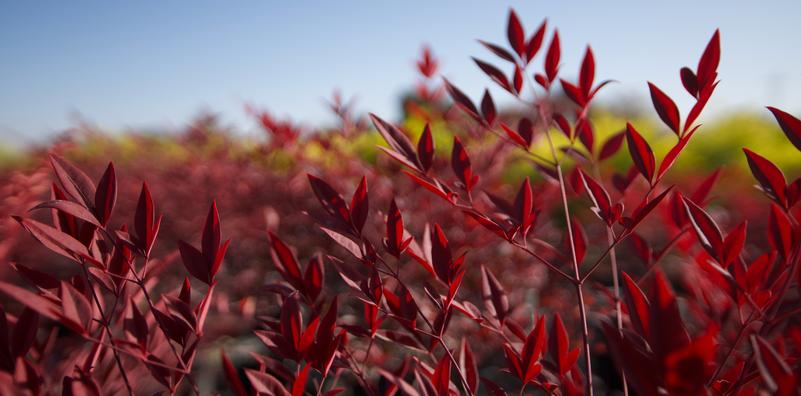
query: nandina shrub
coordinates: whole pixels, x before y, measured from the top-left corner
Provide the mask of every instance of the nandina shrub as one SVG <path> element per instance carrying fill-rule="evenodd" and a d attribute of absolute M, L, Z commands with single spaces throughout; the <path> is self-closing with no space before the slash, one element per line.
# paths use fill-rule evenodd
<path fill-rule="evenodd" d="M 798 394 L 799 287 L 801 178 L 790 182 L 770 160 L 746 148 L 744 154 L 763 199 L 756 208 L 710 204 L 721 172 L 695 175 L 695 181 L 669 186 L 671 168 L 702 127 L 696 121 L 716 88 L 721 39 L 715 31 L 695 69 L 682 67 L 679 78 L 694 103 L 684 118 L 672 98 L 653 84 L 648 84 L 655 112 L 676 140 L 666 153 L 655 152 L 634 124 L 621 125 L 621 132 L 602 139 L 595 133 L 589 105 L 607 82 L 596 82 L 594 54 L 588 46 L 575 83 L 561 78 L 559 33 L 543 23 L 528 36 L 514 11 L 507 22 L 508 46 L 482 42 L 512 73 L 478 58 L 474 62 L 496 84 L 527 107 L 521 115 L 500 114 L 488 90 L 477 104 L 447 79 L 441 84 L 455 104 L 453 111 L 442 108 L 436 61 L 428 50 L 420 61 L 419 101 L 408 106 L 432 122 L 420 131 L 406 131 L 372 114 L 370 119 L 385 143 L 380 161 L 360 163 L 343 172 L 331 163 L 309 161 L 300 148 L 300 133 L 293 124 L 251 109 L 274 138 L 263 153 L 288 153 L 299 164 L 272 185 L 305 178 L 304 199 L 320 201 L 293 208 L 309 215 L 292 233 L 286 223 L 268 222 L 263 237 L 275 274 L 261 290 L 244 292 L 264 305 L 255 335 L 264 346 L 244 356 L 221 352 L 220 389 L 232 394 L 507 394 L 583 394 L 620 392 L 640 394 Z M 31 213 L 50 212 L 50 224 L 37 217 L 13 217 L 40 245 L 71 262 L 73 272 L 15 264 L 14 268 L 28 285 L 0 282 L 0 291 L 9 298 L 0 321 L 0 382 L 4 393 L 205 393 L 195 364 L 203 345 L 222 342 L 224 332 L 209 333 L 210 319 L 241 286 L 236 263 L 237 243 L 221 237 L 248 228 L 246 206 L 221 221 L 216 203 L 199 212 L 171 181 L 179 177 L 203 183 L 207 190 L 194 199 L 216 194 L 232 205 L 245 200 L 259 174 L 248 162 L 231 160 L 228 144 L 205 146 L 213 137 L 196 126 L 186 138 L 210 150 L 211 165 L 193 164 L 159 177 L 160 207 L 180 214 L 178 221 L 200 230 L 199 243 L 178 241 L 176 248 L 155 243 L 184 236 L 167 236 L 147 183 L 127 201 L 133 209 L 121 212 L 116 198 L 122 184 L 112 163 L 96 181 L 59 155 L 49 157 L 54 179 L 49 199 L 34 206 Z M 781 110 L 769 108 L 792 145 L 801 150 L 801 121 Z M 504 170 L 524 164 L 527 176 L 512 181 Z M 358 137 L 357 121 L 339 134 L 347 140 Z M 728 198 L 744 195 L 752 181 L 739 180 L 738 194 L 722 194 Z M 623 155 L 628 166 L 622 173 L 610 161 Z M 319 145 L 336 151 L 335 140 L 320 136 Z M 245 189 L 230 191 L 225 182 L 244 180 Z M 572 104 L 555 99 L 559 87 Z M 542 71 L 532 63 L 542 53 Z M 244 320 L 247 308 L 231 315 Z"/>

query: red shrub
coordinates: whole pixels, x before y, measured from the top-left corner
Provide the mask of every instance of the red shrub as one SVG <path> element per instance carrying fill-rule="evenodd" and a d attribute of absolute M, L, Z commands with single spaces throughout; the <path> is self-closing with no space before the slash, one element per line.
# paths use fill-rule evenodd
<path fill-rule="evenodd" d="M 674 101 L 654 84 L 648 84 L 656 114 L 677 137 L 673 148 L 658 154 L 631 122 L 604 142 L 597 141 L 589 111 L 593 98 L 609 81 L 596 82 L 594 53 L 588 46 L 575 83 L 559 78 L 561 48 L 557 31 L 550 35 L 544 22 L 529 36 L 513 11 L 508 20 L 508 47 L 482 42 L 512 73 L 477 58 L 474 63 L 496 84 L 528 106 L 521 116 L 499 113 L 488 90 L 478 105 L 447 79 L 444 86 L 460 113 L 440 109 L 438 88 L 431 80 L 438 66 L 428 49 L 417 65 L 422 75 L 419 112 L 464 133 L 454 136 L 449 158 L 439 158 L 435 143 L 442 132 L 427 124 L 414 143 L 404 130 L 372 114 L 371 121 L 388 146 L 380 148 L 393 162 L 354 162 L 326 169 L 292 148 L 302 139 L 298 127 L 260 112 L 255 115 L 275 139 L 265 151 L 287 150 L 297 163 L 284 174 L 268 173 L 221 150 L 210 153 L 211 164 L 193 163 L 153 176 L 169 210 L 180 214 L 168 239 L 178 239 L 187 226 L 202 230 L 199 242 L 178 240 L 176 248 L 155 243 L 166 231 L 146 183 L 136 199 L 127 196 L 126 221 L 120 221 L 116 169 L 111 163 L 97 182 L 57 154 L 49 157 L 55 178 L 50 198 L 32 209 L 52 213 L 52 226 L 33 218 L 14 217 L 42 246 L 74 263 L 72 274 L 16 263 L 14 269 L 36 290 L 0 281 L 0 290 L 20 312 L 0 314 L 0 384 L 5 392 L 82 394 L 168 392 L 199 393 L 204 385 L 193 366 L 201 350 L 252 327 L 253 296 L 259 299 L 259 327 L 254 333 L 264 346 L 243 360 L 222 352 L 220 373 L 230 393 L 301 394 L 491 394 L 522 393 L 583 394 L 620 390 L 640 394 L 799 394 L 801 331 L 798 320 L 801 249 L 801 178 L 789 183 L 772 161 L 744 148 L 748 164 L 766 199 L 760 207 L 736 212 L 708 206 L 719 171 L 678 186 L 666 185 L 667 173 L 700 128 L 697 119 L 715 90 L 720 52 L 719 34 L 715 32 L 695 68 L 682 67 L 679 78 L 695 102 L 684 119 Z M 307 218 L 287 223 L 254 221 L 253 210 L 266 204 L 249 202 L 239 191 L 278 204 L 287 216 L 304 210 L 323 233 L 313 230 Z M 247 241 L 267 245 L 276 274 L 262 287 L 263 272 L 248 267 L 267 251 L 237 251 L 238 241 L 224 240 L 229 231 Z M 202 227 L 191 197 L 199 201 L 212 193 L 231 205 L 232 223 L 222 222 L 213 201 Z M 801 121 L 779 109 L 769 108 L 792 144 L 801 149 Z M 347 125 L 340 136 L 354 138 L 355 121 L 339 98 L 332 106 Z M 608 162 L 620 150 L 627 150 L 632 164 L 627 172 L 617 174 Z M 525 160 L 529 176 L 509 182 L 502 170 Z M 203 193 L 186 194 L 177 178 L 204 184 Z M 553 100 L 557 80 L 572 106 Z M 309 191 L 296 189 L 302 169 L 308 170 Z M 188 137 L 203 140 L 211 136 L 196 127 Z M 543 51 L 543 71 L 534 71 L 533 60 Z M 317 142 L 334 151 L 331 137 L 317 136 Z M 230 297 L 240 301 L 238 311 L 227 308 Z M 249 270 L 258 283 L 236 275 Z M 180 258 L 185 271 L 170 264 Z M 314 195 L 320 205 L 304 203 Z M 544 142 L 545 154 L 533 148 Z"/>

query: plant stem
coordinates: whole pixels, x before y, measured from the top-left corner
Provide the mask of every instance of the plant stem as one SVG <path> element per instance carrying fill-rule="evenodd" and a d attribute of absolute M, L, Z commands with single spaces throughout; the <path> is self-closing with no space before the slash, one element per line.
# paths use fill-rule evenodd
<path fill-rule="evenodd" d="M 128 394 L 132 396 L 134 394 L 129 380 L 114 342 L 113 336 L 109 328 L 110 318 L 107 320 L 94 287 L 91 282 L 89 276 L 88 271 L 86 267 L 86 263 L 82 261 L 81 266 L 85 280 L 87 283 L 87 288 L 91 291 L 91 295 L 101 317 L 101 324 L 107 334 L 117 366 L 127 390 Z"/>
<path fill-rule="evenodd" d="M 585 374 L 586 378 L 585 387 L 585 394 L 589 396 L 593 396 L 591 356 L 589 341 L 589 332 L 586 308 L 583 292 L 583 279 L 582 279 L 575 249 L 574 237 L 570 213 L 567 198 L 566 188 L 560 161 L 555 148 L 550 132 L 550 123 L 546 121 L 546 114 L 541 103 L 537 105 L 540 118 L 549 147 L 555 163 L 560 189 L 562 203 L 570 247 L 574 274 L 576 280 L 575 287 L 579 305 L 580 317 L 582 324 L 582 333 L 585 364 Z"/>

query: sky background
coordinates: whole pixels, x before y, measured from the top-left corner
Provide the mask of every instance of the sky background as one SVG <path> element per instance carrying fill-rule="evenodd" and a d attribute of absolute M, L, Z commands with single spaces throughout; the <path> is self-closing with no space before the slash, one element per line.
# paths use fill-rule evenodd
<path fill-rule="evenodd" d="M 648 101 L 646 81 L 651 80 L 677 100 L 685 115 L 691 102 L 679 83 L 678 71 L 683 65 L 694 67 L 715 28 L 721 28 L 722 56 L 719 72 L 721 83 L 707 110 L 712 117 L 743 110 L 760 111 L 763 105 L 774 105 L 796 113 L 801 112 L 801 51 L 797 50 L 801 32 L 801 1 L 515 1 L 504 4 L 494 1 L 325 1 L 247 2 L 165 1 L 158 2 L 0 1 L 0 141 L 13 144 L 42 140 L 84 119 L 112 131 L 131 129 L 179 129 L 203 109 L 219 113 L 224 121 L 247 133 L 256 127 L 242 109 L 247 102 L 314 127 L 334 121 L 324 103 L 335 88 L 356 99 L 358 112 L 374 112 L 391 119 L 400 115 L 399 98 L 417 79 L 414 62 L 423 43 L 429 44 L 442 62 L 441 73 L 476 99 L 490 83 L 469 58 L 495 59 L 475 41 L 479 38 L 505 44 L 505 27 L 509 5 L 517 10 L 528 34 L 546 17 L 560 32 L 562 43 L 562 76 L 574 80 L 586 44 L 592 44 L 597 62 L 597 78 L 619 80 L 600 95 L 599 101 L 615 102 L 624 98 Z M 542 54 L 534 62 L 541 69 Z"/>

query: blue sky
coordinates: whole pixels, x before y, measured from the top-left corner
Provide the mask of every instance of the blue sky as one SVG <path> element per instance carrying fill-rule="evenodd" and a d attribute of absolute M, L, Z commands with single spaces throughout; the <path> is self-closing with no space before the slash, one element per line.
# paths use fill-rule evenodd
<path fill-rule="evenodd" d="M 469 57 L 492 58 L 474 39 L 504 42 L 507 7 L 514 6 L 527 29 L 533 29 L 545 17 L 561 31 L 564 75 L 573 79 L 586 43 L 591 43 L 596 55 L 598 77 L 620 81 L 601 95 L 600 100 L 614 101 L 624 97 L 647 100 L 646 79 L 654 82 L 676 99 L 687 98 L 678 81 L 678 69 L 685 64 L 693 67 L 715 28 L 721 28 L 723 53 L 719 71 L 722 82 L 710 105 L 711 114 L 776 105 L 797 113 L 801 108 L 801 55 L 797 44 L 801 34 L 801 1 L 687 1 L 660 2 L 632 1 L 528 1 L 524 2 L 464 1 L 418 2 L 336 1 L 248 2 L 164 1 L 160 2 L 10 1 L 0 2 L 0 142 L 29 142 L 74 125 L 77 115 L 111 131 L 132 128 L 179 128 L 204 108 L 220 113 L 223 119 L 247 132 L 255 128 L 242 109 L 248 102 L 315 126 L 333 121 L 323 102 L 336 87 L 356 98 L 359 112 L 372 111 L 392 119 L 399 114 L 398 97 L 416 78 L 413 62 L 423 43 L 428 43 L 443 61 L 441 72 L 475 98 L 488 83 Z M 677 100 L 685 112 L 689 102 Z"/>

